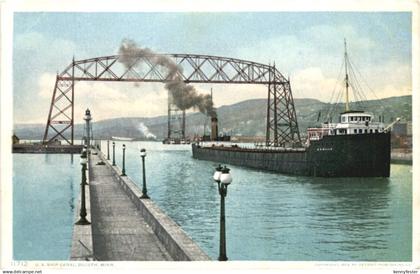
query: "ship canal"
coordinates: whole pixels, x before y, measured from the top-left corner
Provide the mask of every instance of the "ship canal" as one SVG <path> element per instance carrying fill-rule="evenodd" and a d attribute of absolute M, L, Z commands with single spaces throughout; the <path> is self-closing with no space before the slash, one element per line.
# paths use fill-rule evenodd
<path fill-rule="evenodd" d="M 296 177 L 258 171 L 230 165 L 233 181 L 229 187 L 226 203 L 227 253 L 229 260 L 330 261 L 411 261 L 412 207 L 412 165 L 392 165 L 390 178 L 349 179 Z M 14 258 L 20 260 L 46 259 L 51 260 L 65 260 L 69 258 L 74 211 L 79 191 L 79 156 L 75 155 L 73 164 L 70 155 L 59 155 L 13 154 L 14 168 Z M 190 145 L 165 145 L 155 142 L 126 142 L 126 173 L 141 187 L 141 161 L 138 149 L 143 147 L 147 149 L 146 166 L 148 194 L 157 204 L 164 211 L 185 230 L 190 237 L 213 259 L 217 260 L 219 239 L 219 197 L 217 186 L 212 179 L 215 163 L 192 159 Z M 118 167 L 122 165 L 121 142 L 116 142 L 116 160 Z M 102 149 L 106 155 L 106 142 L 102 142 Z"/>
<path fill-rule="evenodd" d="M 62 154 L 13 154 L 13 256 L 15 260 L 67 260 L 70 255 L 71 240 L 80 186 L 80 155 Z"/>

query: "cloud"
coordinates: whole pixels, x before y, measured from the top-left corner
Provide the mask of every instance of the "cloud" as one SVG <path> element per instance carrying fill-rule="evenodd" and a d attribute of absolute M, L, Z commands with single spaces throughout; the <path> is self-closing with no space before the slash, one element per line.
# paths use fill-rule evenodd
<path fill-rule="evenodd" d="M 73 41 L 57 37 L 49 37 L 38 32 L 26 32 L 28 33 L 17 34 L 14 36 L 13 69 L 13 79 L 14 83 L 13 87 L 14 105 L 14 121 L 27 123 L 32 122 L 45 122 L 49 110 L 50 98 L 53 91 L 55 79 L 55 73 L 69 64 L 75 52 L 82 54 L 83 50 L 79 49 Z M 37 93 L 33 91 L 37 89 Z"/>
<path fill-rule="evenodd" d="M 338 90 L 337 80 L 333 78 L 329 78 L 325 76 L 321 68 L 317 67 L 309 67 L 295 72 L 293 78 L 291 78 L 291 84 L 295 99 L 296 98 L 314 98 L 325 102 L 329 101 L 336 85 Z"/>
<path fill-rule="evenodd" d="M 356 77 L 362 89 L 358 91 L 363 93 L 365 98 L 371 100 L 388 97 L 407 95 L 411 94 L 411 69 L 409 65 L 392 62 L 379 66 L 373 66 L 355 71 Z M 332 95 L 335 99 L 339 91 L 344 89 L 344 71 L 339 78 L 326 76 L 321 67 L 311 67 L 294 72 L 291 81 L 292 88 L 294 97 L 299 98 L 315 98 L 325 102 L 330 102 Z M 350 82 L 355 86 L 356 81 L 350 74 Z M 350 88 L 350 100 L 354 100 L 353 92 Z M 345 98 L 339 98 L 338 101 L 343 101 Z"/>
<path fill-rule="evenodd" d="M 377 96 L 380 98 L 385 97 L 389 97 L 407 95 L 411 95 L 412 93 L 412 87 L 410 86 L 397 86 L 391 83 L 392 84 L 385 84 L 380 91 Z"/>
<path fill-rule="evenodd" d="M 38 82 L 38 95 L 43 98 L 51 98 L 52 94 L 53 94 L 54 84 L 56 79 L 56 75 L 49 73 L 44 73 L 39 77 Z"/>
<path fill-rule="evenodd" d="M 99 120 L 118 117 L 149 117 L 167 114 L 167 92 L 162 85 L 152 84 L 147 83 L 135 86 L 131 83 L 93 82 L 76 82 L 75 87 L 75 122 L 81 121 L 86 108 L 90 108 L 94 116 L 95 120 Z M 44 73 L 39 77 L 38 84 L 38 96 L 42 97 L 44 101 L 50 102 L 53 94 L 56 76 L 49 73 Z M 43 117 L 42 120 L 46 119 L 48 117 Z"/>
<path fill-rule="evenodd" d="M 52 38 L 46 36 L 38 32 L 29 32 L 16 35 L 14 43 L 14 51 L 16 52 L 15 56 L 18 62 L 14 62 L 18 73 L 27 74 L 32 73 L 34 69 L 37 71 L 54 70 L 62 68 L 70 63 L 73 56 L 77 53 L 80 55 L 84 55 L 83 50 L 78 48 L 76 44 L 70 40 L 56 37 Z"/>
<path fill-rule="evenodd" d="M 382 64 L 372 65 L 368 67 L 357 67 L 356 72 L 357 79 L 361 84 L 363 91 L 368 99 L 373 99 L 396 96 L 408 95 L 412 93 L 412 80 L 411 65 L 393 61 L 389 61 Z"/>
<path fill-rule="evenodd" d="M 311 26 L 302 31 L 302 32 L 299 36 L 302 38 L 300 42 L 305 42 L 310 44 L 320 50 L 324 54 L 332 49 L 336 53 L 338 48 L 342 53 L 343 45 L 343 39 L 346 39 L 348 45 L 351 49 L 360 53 L 363 52 L 363 54 L 373 49 L 376 45 L 374 41 L 370 38 L 361 36 L 354 28 L 353 26 L 347 25 L 340 25 L 336 26 L 328 25 L 314 25 L 316 26 Z"/>
<path fill-rule="evenodd" d="M 267 85 L 234 84 L 200 84 L 195 86 L 199 93 L 206 94 L 210 94 L 211 89 L 213 89 L 213 100 L 216 108 L 224 105 L 228 105 L 236 103 L 242 101 L 251 99 L 262 98 L 267 98 Z"/>
<path fill-rule="evenodd" d="M 75 89 L 75 121 L 81 120 L 87 107 L 91 110 L 95 120 L 99 120 L 118 117 L 151 117 L 167 114 L 167 92 L 164 88 L 164 84 L 154 83 L 142 83 L 138 85 L 131 83 L 101 82 L 87 82 L 76 82 Z M 245 100 L 257 98 L 266 98 L 267 94 L 267 86 L 263 85 L 243 85 L 237 84 L 233 85 L 223 84 L 214 85 L 210 84 L 198 84 L 194 86 L 200 94 L 209 94 L 212 87 L 214 102 L 216 107 L 233 104 Z M 42 97 L 44 101 L 50 103 L 56 78 L 55 74 L 45 73 L 39 77 L 37 95 Z M 43 122 L 48 117 L 42 117 Z M 187 112 L 193 112 L 196 111 L 192 109 Z"/>
<path fill-rule="evenodd" d="M 368 56 L 376 45 L 374 41 L 368 37 L 361 36 L 352 26 L 348 25 L 331 26 L 329 25 L 317 25 L 310 26 L 303 30 L 292 35 L 285 35 L 273 37 L 263 40 L 258 41 L 257 43 L 245 45 L 237 50 L 240 58 L 249 59 L 251 55 L 253 61 L 261 62 L 266 64 L 275 62 L 277 67 L 286 77 L 294 71 L 310 67 L 320 66 L 325 74 L 334 74 L 336 69 L 340 66 L 342 59 L 344 48 L 343 40 L 347 37 L 348 48 L 361 58 Z"/>
<path fill-rule="evenodd" d="M 342 79 L 337 79 L 343 59 L 344 45 L 342 39 L 346 38 L 350 58 L 358 67 L 364 79 L 379 98 L 390 96 L 397 96 L 411 94 L 411 65 L 394 59 L 390 55 L 388 59 L 375 60 L 373 52 L 383 49 L 383 45 L 378 45 L 371 37 L 363 36 L 351 25 L 314 25 L 292 35 L 286 35 L 274 37 L 265 40 L 261 40 L 254 44 L 245 45 L 237 51 L 240 58 L 248 59 L 252 56 L 251 60 L 267 64 L 275 61 L 277 69 L 286 77 L 290 76 L 292 89 L 294 97 L 303 98 L 316 98 L 328 102 L 334 90 L 337 80 L 339 81 L 337 89 L 342 88 L 344 76 L 342 75 Z M 376 99 L 375 95 L 371 93 L 369 88 L 364 83 L 362 86 L 368 99 Z"/>
<path fill-rule="evenodd" d="M 38 49 L 42 46 L 45 46 L 45 42 L 46 40 L 44 36 L 40 33 L 36 32 L 28 32 L 30 33 L 25 33 L 17 35 L 15 38 L 15 46 L 16 50 L 34 50 Z"/>

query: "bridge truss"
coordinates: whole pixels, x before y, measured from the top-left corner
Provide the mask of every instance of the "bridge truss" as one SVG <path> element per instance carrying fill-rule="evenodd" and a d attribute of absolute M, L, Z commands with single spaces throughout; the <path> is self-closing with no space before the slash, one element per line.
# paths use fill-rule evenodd
<path fill-rule="evenodd" d="M 274 146 L 299 145 L 301 141 L 290 83 L 274 66 L 243 60 L 216 56 L 185 54 L 166 54 L 181 68 L 178 73 L 185 83 L 242 84 L 259 84 L 268 86 L 266 133 L 266 146 Z M 48 117 L 44 135 L 43 142 L 48 143 L 58 139 L 64 140 L 69 144 L 74 144 L 74 119 L 75 85 L 76 81 L 104 81 L 127 82 L 157 82 L 164 83 L 169 81 L 167 71 L 162 67 L 151 62 L 154 55 L 138 57 L 131 67 L 126 67 L 119 61 L 120 55 L 109 56 L 73 61 L 56 78 Z M 175 112 L 179 113 L 179 109 L 169 102 L 168 107 L 168 138 L 171 138 L 171 129 L 170 120 Z M 183 118 L 181 134 L 185 135 L 185 112 L 180 111 Z"/>

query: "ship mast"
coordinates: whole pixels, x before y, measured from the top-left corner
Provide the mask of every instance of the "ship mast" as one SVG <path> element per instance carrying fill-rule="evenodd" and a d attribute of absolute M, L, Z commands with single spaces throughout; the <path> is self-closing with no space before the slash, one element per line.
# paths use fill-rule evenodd
<path fill-rule="evenodd" d="M 346 98 L 345 111 L 349 111 L 350 110 L 349 105 L 349 96 L 348 91 L 349 85 L 348 68 L 348 61 L 347 50 L 346 39 L 344 39 L 344 45 L 345 51 L 344 55 L 345 61 L 345 80 L 346 94 Z"/>

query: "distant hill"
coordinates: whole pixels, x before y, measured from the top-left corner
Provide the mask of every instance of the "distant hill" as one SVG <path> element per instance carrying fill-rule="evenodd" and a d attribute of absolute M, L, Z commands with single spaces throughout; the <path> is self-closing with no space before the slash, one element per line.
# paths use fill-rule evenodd
<path fill-rule="evenodd" d="M 252 99 L 229 105 L 219 107 L 217 110 L 219 122 L 219 131 L 233 135 L 252 136 L 264 136 L 266 128 L 266 116 L 267 110 L 266 99 Z M 145 137 L 144 130 L 148 131 L 159 139 L 163 139 L 167 134 L 167 116 L 159 116 L 151 118 L 134 117 L 130 118 L 117 118 L 98 121 L 93 124 L 94 137 L 99 138 L 109 138 L 112 136 L 127 137 L 140 139 Z M 337 121 L 339 114 L 344 108 L 344 104 L 333 105 L 327 104 L 315 99 L 295 99 L 295 104 L 300 132 L 305 132 L 307 127 L 319 125 L 322 122 L 332 118 L 334 122 Z M 363 109 L 368 110 L 374 114 L 376 118 L 380 115 L 384 116 L 386 122 L 389 122 L 397 117 L 401 117 L 403 121 L 412 121 L 412 96 L 400 96 L 368 101 L 364 102 L 362 106 L 356 105 L 351 106 L 352 109 Z M 210 124 L 209 118 L 200 113 L 191 113 L 186 115 L 186 134 L 189 135 L 208 133 Z M 14 131 L 20 139 L 42 139 L 45 128 L 45 124 L 14 124 Z M 80 139 L 83 134 L 83 124 L 75 124 L 75 138 Z M 326 115 L 330 109 L 330 116 Z"/>

